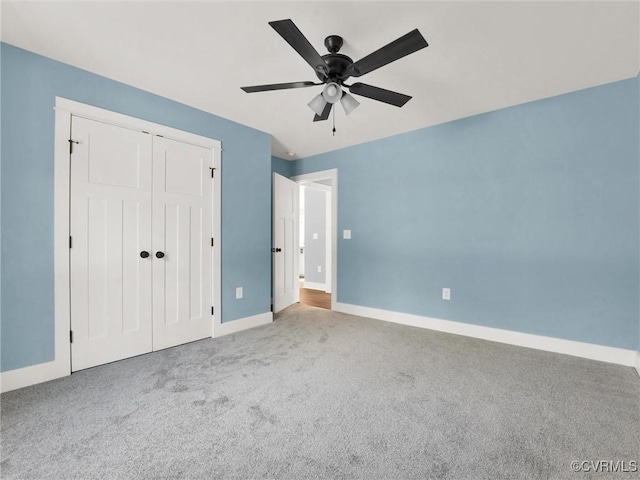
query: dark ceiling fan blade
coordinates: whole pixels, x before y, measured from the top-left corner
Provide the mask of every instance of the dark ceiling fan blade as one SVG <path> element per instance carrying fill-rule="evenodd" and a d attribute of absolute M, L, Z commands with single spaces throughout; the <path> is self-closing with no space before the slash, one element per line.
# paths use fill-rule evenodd
<path fill-rule="evenodd" d="M 428 44 L 417 28 L 416 29 L 401 37 L 350 65 L 345 71 L 345 75 L 356 77 L 363 75 L 406 56 L 428 46 Z"/>
<path fill-rule="evenodd" d="M 315 71 L 324 72 L 326 77 L 327 65 L 320 55 L 296 26 L 289 18 L 284 20 L 268 22 L 282 37 L 286 41 L 294 48 Z"/>
<path fill-rule="evenodd" d="M 268 91 L 277 90 L 299 88 L 314 86 L 318 85 L 322 85 L 322 83 L 316 83 L 309 81 L 303 81 L 301 82 L 294 82 L 275 84 L 255 86 L 241 87 L 241 89 L 247 93 L 252 93 Z"/>
<path fill-rule="evenodd" d="M 349 89 L 351 93 L 379 101 L 399 107 L 401 107 L 407 103 L 412 97 L 410 96 L 384 89 L 366 84 L 360 83 L 359 82 L 350 86 Z"/>
<path fill-rule="evenodd" d="M 327 102 L 322 113 L 322 115 L 315 115 L 313 121 L 315 122 L 320 121 L 324 121 L 328 119 L 332 108 L 333 104 Z"/>

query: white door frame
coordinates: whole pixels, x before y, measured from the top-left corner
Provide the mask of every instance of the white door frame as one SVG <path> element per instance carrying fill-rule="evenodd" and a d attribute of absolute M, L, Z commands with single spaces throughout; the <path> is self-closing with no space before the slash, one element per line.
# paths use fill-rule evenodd
<path fill-rule="evenodd" d="M 306 282 L 306 275 L 304 284 L 305 288 L 308 288 L 325 291 L 327 294 L 332 292 L 331 284 L 332 268 L 331 262 L 332 242 L 333 238 L 331 224 L 332 213 L 331 204 L 332 206 L 331 195 L 332 187 L 324 184 L 310 181 L 305 183 L 299 183 L 300 186 L 304 185 L 307 189 L 311 189 L 325 193 L 325 221 L 326 229 L 325 242 L 326 246 L 325 253 L 325 272 L 326 278 L 324 283 L 316 283 Z"/>
<path fill-rule="evenodd" d="M 55 321 L 55 360 L 44 365 L 52 364 L 47 380 L 71 374 L 70 338 L 69 333 L 71 328 L 70 309 L 70 253 L 69 249 L 70 221 L 70 166 L 69 143 L 71 132 L 71 117 L 76 116 L 134 129 L 211 149 L 213 154 L 214 179 L 212 196 L 213 208 L 212 236 L 214 240 L 212 256 L 212 301 L 215 315 L 212 316 L 212 337 L 219 336 L 221 321 L 221 245 L 221 142 L 216 140 L 106 110 L 56 96 L 55 109 L 54 198 L 54 215 Z"/>
<path fill-rule="evenodd" d="M 331 233 L 332 237 L 331 248 L 331 309 L 334 310 L 337 302 L 338 283 L 337 282 L 337 257 L 338 235 L 338 169 L 331 169 L 327 170 L 321 171 L 291 177 L 292 180 L 302 185 L 323 180 L 331 180 Z"/>

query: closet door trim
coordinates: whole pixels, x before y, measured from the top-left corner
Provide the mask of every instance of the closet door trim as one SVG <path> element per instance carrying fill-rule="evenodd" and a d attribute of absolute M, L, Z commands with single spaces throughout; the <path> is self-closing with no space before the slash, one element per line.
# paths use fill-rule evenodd
<path fill-rule="evenodd" d="M 55 98 L 54 181 L 54 264 L 55 268 L 54 289 L 54 329 L 55 357 L 53 361 L 29 368 L 34 370 L 17 388 L 65 376 L 71 374 L 70 260 L 70 150 L 73 146 L 71 135 L 71 121 L 72 115 L 144 132 L 210 149 L 212 150 L 214 174 L 212 180 L 212 236 L 214 240 L 212 248 L 212 301 L 213 305 L 212 326 L 213 338 L 219 335 L 221 324 L 221 251 L 220 247 L 221 229 L 221 201 L 222 145 L 220 141 L 81 103 L 60 97 Z"/>

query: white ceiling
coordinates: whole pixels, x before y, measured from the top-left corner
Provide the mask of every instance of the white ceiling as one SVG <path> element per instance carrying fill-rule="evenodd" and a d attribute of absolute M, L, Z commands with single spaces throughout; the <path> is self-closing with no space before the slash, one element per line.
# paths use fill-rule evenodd
<path fill-rule="evenodd" d="M 2 2 L 2 41 L 262 130 L 273 135 L 273 154 L 285 158 L 300 158 L 492 110 L 636 76 L 640 67 L 639 2 L 322 2 L 6 2 Z M 248 94 L 240 90 L 242 86 L 316 79 L 311 68 L 266 22 L 290 17 L 322 55 L 327 53 L 322 43 L 328 34 L 340 34 L 346 41 L 340 53 L 358 59 L 417 27 L 431 46 L 360 78 L 359 81 L 414 96 L 402 109 L 357 96 L 362 105 L 347 118 L 341 108 L 336 109 L 337 136 L 331 136 L 331 121 L 314 123 L 307 103 L 322 87 Z"/>

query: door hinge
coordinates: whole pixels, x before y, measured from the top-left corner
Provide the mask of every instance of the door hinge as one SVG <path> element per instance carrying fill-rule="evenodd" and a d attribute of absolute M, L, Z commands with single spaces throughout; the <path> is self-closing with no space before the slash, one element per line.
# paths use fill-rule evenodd
<path fill-rule="evenodd" d="M 215 246 L 214 245 L 214 239 L 212 236 L 211 241 L 211 247 Z"/>
<path fill-rule="evenodd" d="M 72 246 L 72 236 L 69 236 L 69 247 L 71 250 Z"/>
<path fill-rule="evenodd" d="M 214 173 L 216 169 L 213 167 L 209 167 L 211 171 L 211 178 L 214 178 Z"/>
<path fill-rule="evenodd" d="M 71 139 L 68 140 L 69 144 L 69 153 L 72 154 L 73 154 L 73 145 L 75 144 L 79 144 L 79 142 L 78 141 L 74 141 Z"/>
<path fill-rule="evenodd" d="M 211 315 L 214 315 L 214 308 L 212 305 L 211 310 Z"/>
<path fill-rule="evenodd" d="M 73 343 L 73 332 L 71 329 L 70 334 L 70 343 Z"/>

